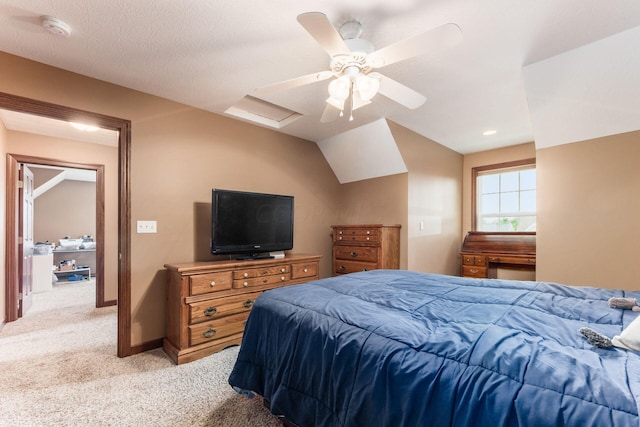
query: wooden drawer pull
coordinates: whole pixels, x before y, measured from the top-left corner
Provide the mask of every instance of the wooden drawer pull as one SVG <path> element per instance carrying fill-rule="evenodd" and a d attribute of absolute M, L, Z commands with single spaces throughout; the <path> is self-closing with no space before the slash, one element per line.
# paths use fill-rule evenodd
<path fill-rule="evenodd" d="M 212 316 L 217 312 L 217 308 L 215 307 L 210 307 L 205 310 L 204 311 L 204 315 L 207 316 Z"/>
<path fill-rule="evenodd" d="M 243 304 L 244 307 L 246 308 L 250 308 L 253 304 L 253 300 L 246 300 Z"/>
<path fill-rule="evenodd" d="M 216 333 L 216 329 L 212 328 L 209 329 L 203 332 L 203 336 L 206 338 L 210 338 L 214 336 Z"/>

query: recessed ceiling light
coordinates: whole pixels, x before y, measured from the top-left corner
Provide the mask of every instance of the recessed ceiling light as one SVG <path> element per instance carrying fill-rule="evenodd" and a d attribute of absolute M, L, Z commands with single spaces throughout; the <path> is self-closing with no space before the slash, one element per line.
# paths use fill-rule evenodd
<path fill-rule="evenodd" d="M 483 136 L 488 136 L 495 135 L 497 132 L 497 130 L 493 129 L 489 129 L 491 130 L 487 130 L 482 133 Z"/>

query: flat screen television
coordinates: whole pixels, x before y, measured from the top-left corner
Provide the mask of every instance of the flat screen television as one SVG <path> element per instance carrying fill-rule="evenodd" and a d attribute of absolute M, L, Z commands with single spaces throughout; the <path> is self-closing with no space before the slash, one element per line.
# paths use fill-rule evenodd
<path fill-rule="evenodd" d="M 219 189 L 212 189 L 212 228 L 211 251 L 217 255 L 230 255 L 237 259 L 270 258 L 269 252 L 283 251 L 292 249 L 293 245 L 294 213 L 294 197 L 290 196 Z"/>

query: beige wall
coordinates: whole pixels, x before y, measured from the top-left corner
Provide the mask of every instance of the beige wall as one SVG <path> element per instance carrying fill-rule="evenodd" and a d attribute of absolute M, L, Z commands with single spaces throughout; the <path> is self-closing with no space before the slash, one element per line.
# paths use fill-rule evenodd
<path fill-rule="evenodd" d="M 399 148 L 408 170 L 407 199 L 402 235 L 406 243 L 404 253 L 407 257 L 407 268 L 416 271 L 445 274 L 458 274 L 457 253 L 459 249 L 461 230 L 461 222 L 462 184 L 461 180 L 463 156 L 447 148 L 394 123 L 389 121 L 390 128 Z"/>
<path fill-rule="evenodd" d="M 472 180 L 471 175 L 472 168 L 476 167 L 532 158 L 536 158 L 536 153 L 535 144 L 532 142 L 514 146 L 465 155 L 463 163 L 463 173 L 462 180 L 463 184 L 462 209 L 462 239 L 471 228 L 472 212 L 471 203 Z"/>
<path fill-rule="evenodd" d="M 126 119 L 132 121 L 131 174 L 131 217 L 132 221 L 131 268 L 132 346 L 164 337 L 165 331 L 165 281 L 164 264 L 208 258 L 207 249 L 209 243 L 208 214 L 210 207 L 210 192 L 213 187 L 273 192 L 295 196 L 296 218 L 294 252 L 322 254 L 321 275 L 325 277 L 330 274 L 331 243 L 326 237 L 329 226 L 336 221 L 340 186 L 316 144 L 238 121 L 208 113 L 177 103 L 36 63 L 0 52 L 0 91 Z M 158 234 L 135 234 L 136 220 L 157 220 Z M 117 247 L 107 248 L 107 254 L 117 256 Z"/>
<path fill-rule="evenodd" d="M 640 131 L 538 150 L 537 155 L 538 223 L 537 234 L 537 279 L 574 285 L 587 285 L 608 288 L 634 290 L 640 289 L 640 282 L 635 271 L 638 265 L 640 230 L 636 225 L 640 207 Z"/>
<path fill-rule="evenodd" d="M 6 180 L 6 162 L 5 158 L 6 152 L 6 129 L 3 123 L 0 120 L 0 154 L 2 158 L 0 161 L 0 243 L 0 277 L 1 283 L 5 284 L 5 261 L 6 252 L 5 248 L 6 244 L 6 228 L 5 224 L 6 218 L 6 191 L 4 183 Z M 6 294 L 3 286 L 0 286 L 0 329 L 6 318 Z"/>
<path fill-rule="evenodd" d="M 105 268 L 104 277 L 105 301 L 117 300 L 118 290 L 117 275 L 118 269 L 118 148 L 97 144 L 92 144 L 31 134 L 22 132 L 7 131 L 7 152 L 10 153 L 68 162 L 104 165 L 105 193 Z M 92 218 L 95 222 L 95 204 Z M 37 233 L 35 238 L 39 239 Z M 36 215 L 40 214 L 36 210 Z"/>
<path fill-rule="evenodd" d="M 96 233 L 96 182 L 65 180 L 41 195 L 34 200 L 34 241 L 39 242 L 49 241 L 58 244 L 58 240 L 67 236 L 74 238 L 80 238 L 84 235 L 91 235 L 95 237 Z"/>

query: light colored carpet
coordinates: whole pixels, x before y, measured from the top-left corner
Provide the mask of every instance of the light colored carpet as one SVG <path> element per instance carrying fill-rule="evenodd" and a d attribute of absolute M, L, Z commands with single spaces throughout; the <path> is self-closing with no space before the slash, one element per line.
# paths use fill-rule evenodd
<path fill-rule="evenodd" d="M 281 423 L 263 407 L 260 399 L 247 399 L 236 394 L 226 382 L 237 355 L 238 347 L 233 347 L 194 362 L 176 366 L 158 349 L 126 358 L 116 357 L 116 342 L 117 332 L 116 307 L 94 308 L 95 286 L 93 280 L 54 285 L 54 291 L 35 294 L 33 307 L 22 319 L 6 324 L 0 333 L 0 426 L 178 426 L 280 427 Z"/>

